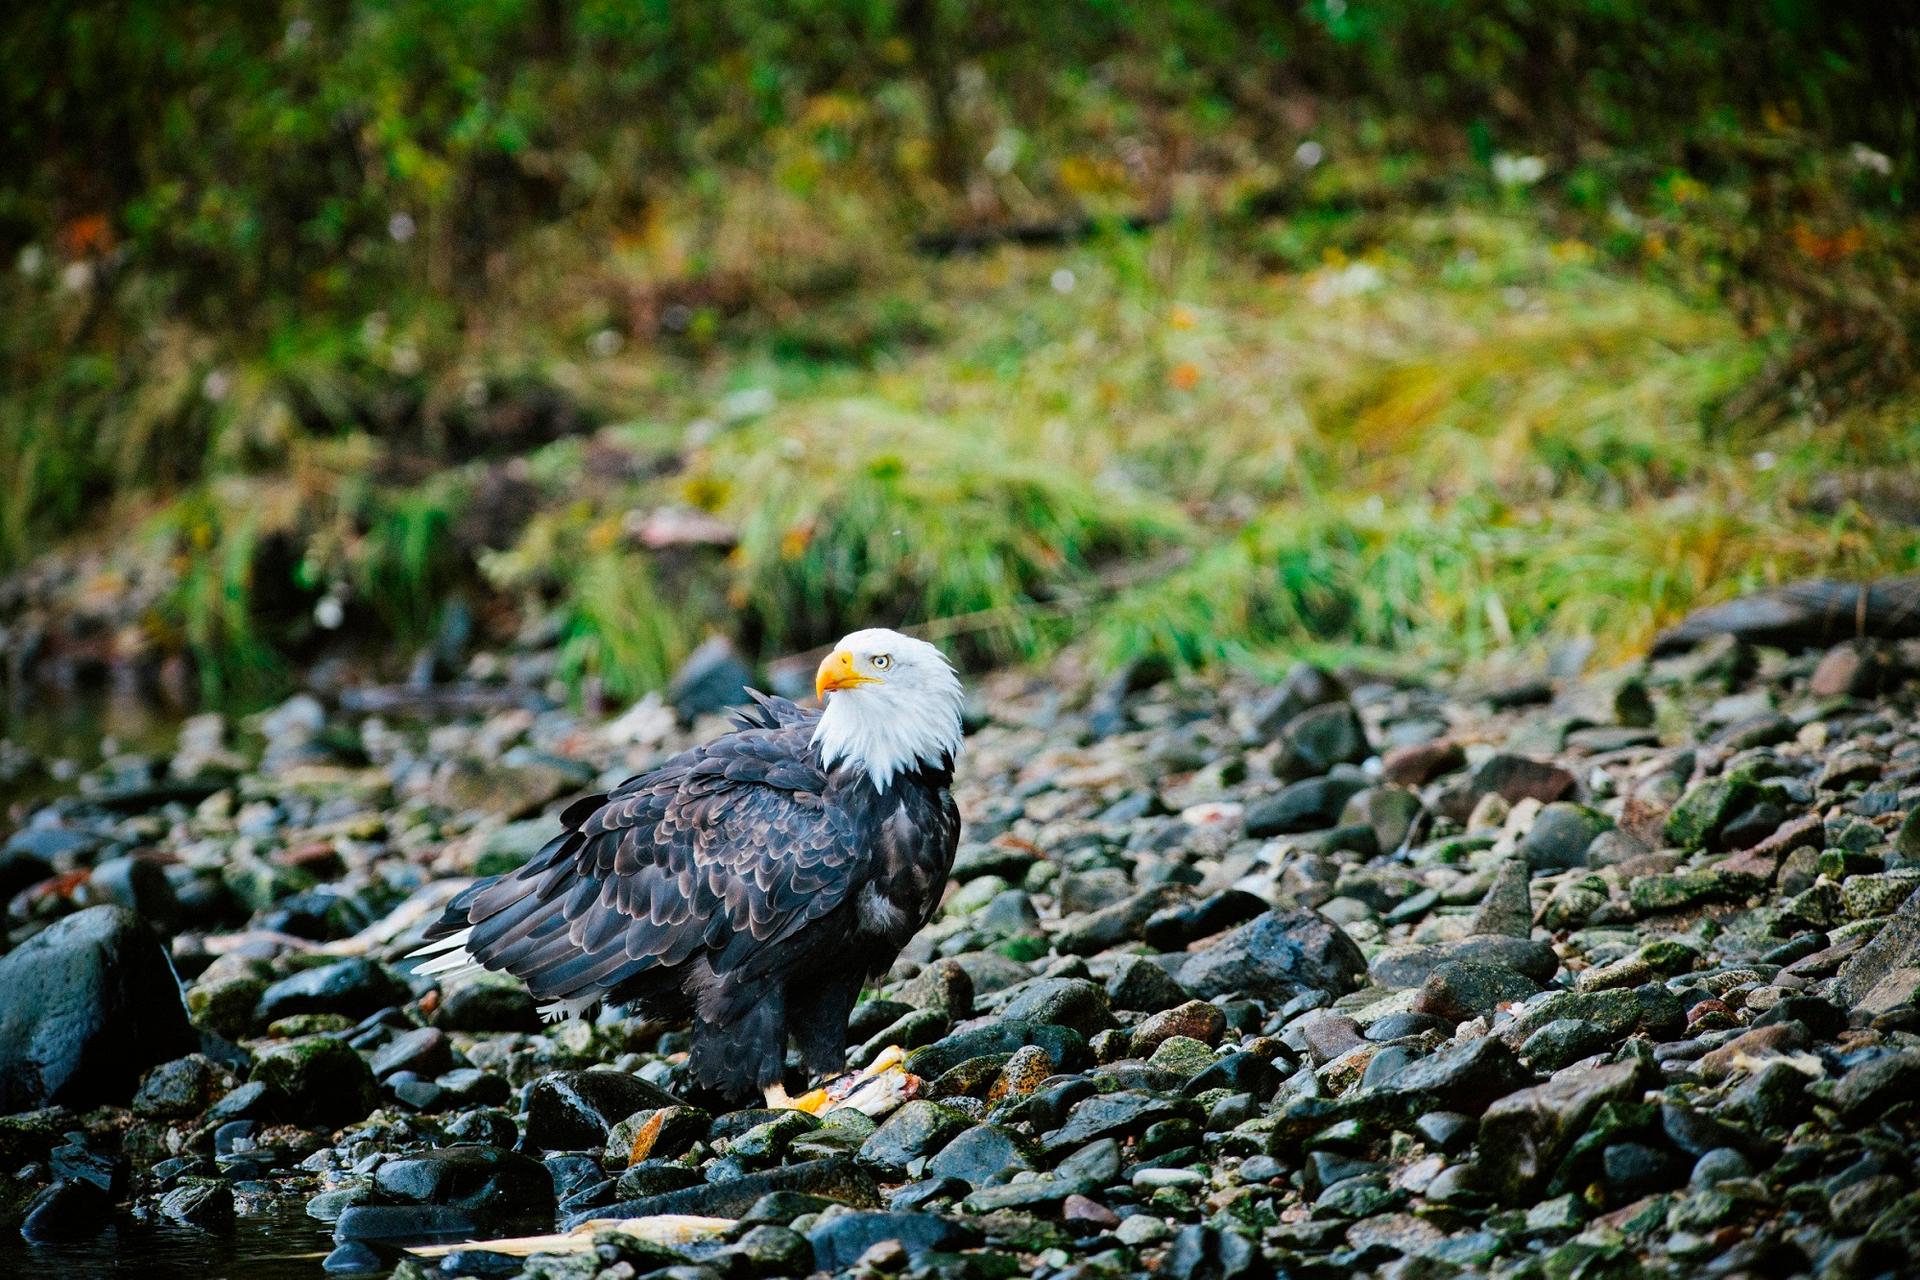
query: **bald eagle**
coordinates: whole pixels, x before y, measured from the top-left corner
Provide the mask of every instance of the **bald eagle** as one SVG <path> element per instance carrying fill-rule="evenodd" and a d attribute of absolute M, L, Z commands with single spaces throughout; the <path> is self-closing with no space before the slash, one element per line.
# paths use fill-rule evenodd
<path fill-rule="evenodd" d="M 479 881 L 456 896 L 427 935 L 422 974 L 449 974 L 475 967 L 511 973 L 525 982 L 550 1018 L 581 1014 L 600 1001 L 634 1005 L 649 1016 L 692 1019 L 691 1075 L 736 1102 L 759 1092 L 781 1103 L 786 1045 L 791 1035 L 807 1070 L 818 1076 L 844 1067 L 847 1022 L 863 983 L 886 970 L 941 900 L 961 826 L 949 788 L 961 740 L 961 683 L 938 648 L 895 632 L 870 628 L 844 637 L 817 670 L 818 710 L 756 692 L 730 732 L 562 812 L 559 833 L 516 872 Z"/>

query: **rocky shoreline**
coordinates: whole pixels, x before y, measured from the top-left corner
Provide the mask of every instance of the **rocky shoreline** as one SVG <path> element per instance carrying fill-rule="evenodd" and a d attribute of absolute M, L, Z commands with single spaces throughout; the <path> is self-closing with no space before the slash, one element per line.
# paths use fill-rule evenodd
<path fill-rule="evenodd" d="M 335 1233 L 329 1270 L 409 1276 L 750 1278 L 830 1273 L 954 1277 L 1876 1275 L 1910 1267 L 1920 1200 L 1913 1140 L 1920 1125 L 1920 644 L 1787 653 L 1721 636 L 1629 671 L 1448 688 L 1299 666 L 1282 681 L 1175 679 L 1145 667 L 1097 684 L 1070 669 L 983 679 L 956 793 L 968 824 L 944 909 L 854 1016 L 854 1066 L 899 1045 L 908 1076 L 874 1105 L 812 1115 L 724 1109 L 684 1081 L 685 1032 L 620 1016 L 541 1027 L 518 985 L 485 976 L 437 989 L 398 962 L 463 878 L 513 868 L 551 834 L 545 814 L 578 793 L 643 769 L 722 723 L 651 702 L 605 726 L 507 695 L 395 704 L 296 696 L 247 727 L 196 716 L 169 757 L 109 759 L 65 799 L 22 814 L 0 850 L 9 948 L 0 971 L 0 1219 L 30 1242 L 87 1240 L 131 1216 L 219 1234 L 293 1203 Z M 521 1256 L 457 1242 L 549 1233 L 599 1219 L 640 1220 Z M 402 1247 L 436 1238 L 456 1246 L 420 1257 Z"/>

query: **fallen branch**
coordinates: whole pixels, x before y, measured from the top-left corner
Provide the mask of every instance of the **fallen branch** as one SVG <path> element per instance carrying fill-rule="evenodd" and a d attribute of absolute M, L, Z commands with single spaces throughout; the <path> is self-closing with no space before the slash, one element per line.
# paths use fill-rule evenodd
<path fill-rule="evenodd" d="M 1730 635 L 1746 642 L 1792 648 L 1828 646 L 1852 639 L 1888 640 L 1920 637 L 1920 575 L 1858 583 L 1827 579 L 1802 580 L 1695 611 L 1657 637 L 1651 649 L 1655 656 L 1682 651 L 1718 635 Z"/>
<path fill-rule="evenodd" d="M 735 1219 L 673 1214 L 663 1214 L 640 1218 L 588 1220 L 569 1231 L 532 1236 L 420 1246 L 406 1250 L 418 1258 L 441 1258 L 457 1251 L 479 1250 L 516 1257 L 528 1257 L 537 1254 L 569 1254 L 591 1252 L 600 1233 L 617 1233 L 652 1244 L 667 1246 L 681 1245 L 716 1236 L 734 1225 Z"/>

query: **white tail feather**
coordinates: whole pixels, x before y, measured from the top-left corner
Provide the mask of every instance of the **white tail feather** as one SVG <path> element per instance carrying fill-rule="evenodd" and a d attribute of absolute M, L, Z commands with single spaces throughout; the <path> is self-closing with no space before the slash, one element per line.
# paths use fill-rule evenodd
<path fill-rule="evenodd" d="M 568 1018 L 580 1018 L 600 1002 L 601 996 L 596 994 L 549 1002 L 539 1006 L 538 1011 L 543 1021 L 550 1023 L 561 1021 Z"/>
<path fill-rule="evenodd" d="M 468 928 L 443 939 L 439 939 L 409 954 L 406 958 L 433 957 L 426 962 L 417 966 L 413 972 L 423 976 L 451 976 L 477 969 L 482 967 L 466 949 L 466 944 L 470 941 L 473 930 Z"/>

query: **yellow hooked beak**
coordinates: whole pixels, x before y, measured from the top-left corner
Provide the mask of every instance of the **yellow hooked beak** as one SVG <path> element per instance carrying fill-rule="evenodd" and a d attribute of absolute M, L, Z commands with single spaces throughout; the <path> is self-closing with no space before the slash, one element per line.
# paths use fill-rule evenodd
<path fill-rule="evenodd" d="M 854 669 L 852 653 L 839 649 L 824 659 L 817 671 L 816 684 L 816 696 L 823 701 L 829 692 L 854 688 L 864 685 L 878 682 L 876 677 L 864 675 Z"/>

